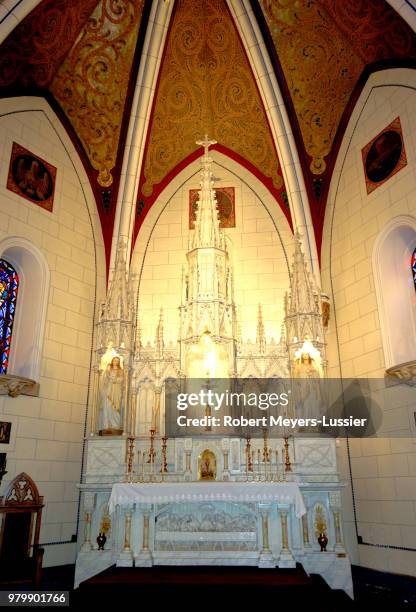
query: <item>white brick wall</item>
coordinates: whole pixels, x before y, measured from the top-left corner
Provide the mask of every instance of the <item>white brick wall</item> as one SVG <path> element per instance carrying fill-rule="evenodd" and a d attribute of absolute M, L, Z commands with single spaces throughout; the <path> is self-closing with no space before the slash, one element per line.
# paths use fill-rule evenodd
<path fill-rule="evenodd" d="M 335 334 L 335 319 L 333 311 L 328 337 L 329 371 L 331 376 L 338 376 L 340 363 L 342 376 L 383 378 L 386 367 L 372 265 L 374 243 L 384 226 L 396 216 L 404 214 L 416 215 L 416 79 L 410 70 L 394 70 L 372 75 L 364 90 L 351 119 L 341 147 L 330 190 L 324 230 L 322 260 L 323 290 L 332 295 L 337 327 Z M 414 437 L 350 441 L 351 460 L 359 533 L 366 542 L 407 547 L 416 547 L 416 446 Z M 398 115 L 402 124 L 408 165 L 370 195 L 366 194 L 361 149 Z M 416 553 L 375 547 L 358 546 L 359 564 L 383 570 L 416 575 Z M 404 427 L 409 433 L 412 414 L 406 406 L 397 405 L 393 394 L 384 408 L 383 423 L 393 429 Z M 354 551 L 356 545 L 350 496 L 345 495 L 345 515 L 349 549 Z M 349 481 L 348 461 L 340 461 L 344 480 Z"/>
<path fill-rule="evenodd" d="M 1 487 L 2 494 L 8 482 L 23 470 L 33 477 L 46 504 L 42 519 L 41 542 L 68 540 L 76 530 L 77 493 L 76 484 L 80 480 L 82 441 L 88 385 L 95 291 L 101 299 L 105 290 L 105 270 L 102 237 L 94 201 L 81 164 L 62 128 L 45 101 L 27 98 L 0 102 L 0 238 L 11 235 L 29 239 L 46 257 L 50 270 L 51 278 L 41 371 L 39 398 L 20 396 L 16 398 L 0 397 L 0 420 L 13 420 L 12 442 L 7 450 L 7 476 Z M 53 213 L 46 211 L 6 189 L 9 161 L 13 140 L 57 167 L 57 175 Z M 74 562 L 75 545 L 46 546 L 45 565 Z"/>

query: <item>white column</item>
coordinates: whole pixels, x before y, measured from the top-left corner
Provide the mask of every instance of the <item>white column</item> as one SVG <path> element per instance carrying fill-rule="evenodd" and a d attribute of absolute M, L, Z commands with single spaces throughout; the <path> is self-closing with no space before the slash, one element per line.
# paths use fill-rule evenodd
<path fill-rule="evenodd" d="M 341 518 L 341 495 L 339 491 L 334 491 L 329 493 L 329 504 L 333 515 L 334 527 L 335 542 L 334 551 L 340 554 L 345 554 L 345 549 L 343 541 Z"/>
<path fill-rule="evenodd" d="M 110 271 L 114 266 L 118 241 L 121 236 L 127 239 L 127 262 L 130 257 L 132 232 L 135 218 L 137 196 L 147 132 L 156 86 L 159 69 L 171 13 L 175 2 L 165 2 L 159 1 L 152 3 L 147 28 L 133 100 L 124 153 L 116 211 L 110 266 Z"/>
<path fill-rule="evenodd" d="M 309 535 L 308 514 L 306 513 L 302 516 L 301 521 L 302 527 L 303 541 L 303 545 L 305 549 L 311 549 L 311 545 L 309 537 Z"/>
<path fill-rule="evenodd" d="M 296 567 L 296 563 L 290 548 L 289 524 L 288 523 L 290 506 L 281 506 L 277 509 L 280 516 L 281 530 L 281 548 L 278 565 L 279 568 L 291 568 Z"/>
<path fill-rule="evenodd" d="M 85 513 L 84 534 L 84 541 L 81 548 L 81 552 L 90 552 L 93 548 L 91 541 L 91 530 L 92 516 L 95 508 L 96 496 L 95 494 L 87 491 L 84 495 L 84 509 Z"/>
<path fill-rule="evenodd" d="M 146 567 L 151 567 L 153 564 L 153 562 L 150 544 L 150 521 L 152 514 L 152 505 L 141 505 L 140 508 L 143 517 L 142 530 L 142 540 L 141 549 L 139 554 L 135 556 L 135 566 Z"/>
<path fill-rule="evenodd" d="M 259 557 L 258 567 L 263 568 L 274 568 L 276 565 L 270 548 L 269 541 L 269 516 L 271 509 L 271 505 L 267 504 L 259 503 L 259 511 L 261 516 L 262 524 L 262 546 Z"/>
<path fill-rule="evenodd" d="M 254 74 L 265 109 L 277 151 L 288 196 L 291 215 L 294 227 L 301 235 L 304 253 L 318 286 L 321 287 L 319 262 L 310 208 L 301 166 L 284 99 L 281 93 L 274 70 L 263 41 L 263 37 L 252 9 L 249 0 L 228 0 L 228 4 L 246 50 L 249 63 Z"/>
<path fill-rule="evenodd" d="M 131 526 L 133 511 L 133 507 L 127 506 L 121 514 L 122 518 L 124 515 L 124 541 L 123 548 L 118 558 L 116 563 L 117 567 L 133 567 L 133 555 L 131 547 Z"/>

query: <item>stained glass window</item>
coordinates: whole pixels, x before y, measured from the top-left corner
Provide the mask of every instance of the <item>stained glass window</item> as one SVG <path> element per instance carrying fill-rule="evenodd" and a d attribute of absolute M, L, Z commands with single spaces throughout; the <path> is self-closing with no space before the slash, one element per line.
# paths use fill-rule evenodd
<path fill-rule="evenodd" d="M 19 281 L 18 275 L 13 267 L 5 259 L 0 259 L 0 373 L 6 373 L 8 368 L 14 318 L 15 314 L 17 296 Z"/>
<path fill-rule="evenodd" d="M 411 264 L 412 274 L 415 288 L 416 290 L 416 247 L 415 250 L 413 252 L 411 260 Z"/>

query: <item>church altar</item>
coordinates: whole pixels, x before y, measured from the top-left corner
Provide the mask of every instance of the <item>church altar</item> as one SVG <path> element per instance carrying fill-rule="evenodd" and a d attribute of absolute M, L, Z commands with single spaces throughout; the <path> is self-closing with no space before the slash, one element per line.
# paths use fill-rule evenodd
<path fill-rule="evenodd" d="M 258 303 L 255 343 L 241 335 L 235 296 L 233 261 L 230 252 L 231 239 L 219 225 L 209 147 L 213 142 L 205 138 L 201 169 L 201 186 L 194 227 L 190 232 L 180 292 L 177 341 L 166 342 L 161 310 L 153 342 L 142 343 L 141 320 L 143 313 L 137 306 L 138 276 L 127 274 L 126 246 L 121 239 L 105 303 L 101 305 L 97 320 L 96 355 L 91 388 L 90 435 L 86 438 L 81 490 L 84 515 L 84 535 L 76 559 L 75 586 L 114 564 L 123 567 L 163 565 L 239 565 L 273 568 L 290 568 L 301 562 L 306 572 L 320 574 L 332 588 L 343 589 L 352 596 L 351 563 L 344 546 L 341 509 L 342 484 L 339 480 L 335 439 L 327 437 L 270 436 L 266 429 L 252 440 L 246 433 L 224 437 L 206 430 L 200 435 L 168 436 L 165 415 L 165 392 L 168 379 L 192 380 L 196 378 L 289 379 L 305 377 L 316 382 L 327 375 L 325 332 L 320 293 L 306 265 L 299 234 L 295 234 L 292 273 L 284 304 L 279 343 L 266 334 L 261 307 Z M 318 540 L 323 533 L 328 539 L 326 550 L 321 550 Z M 201 466 L 210 458 L 205 477 Z"/>
<path fill-rule="evenodd" d="M 298 483 L 242 482 L 180 482 L 178 483 L 117 483 L 113 485 L 109 501 L 109 513 L 112 514 L 115 510 L 117 505 L 122 506 L 144 503 L 193 502 L 197 503 L 205 501 L 242 502 L 277 502 L 283 504 L 294 505 L 295 517 L 300 518 L 307 512 Z"/>

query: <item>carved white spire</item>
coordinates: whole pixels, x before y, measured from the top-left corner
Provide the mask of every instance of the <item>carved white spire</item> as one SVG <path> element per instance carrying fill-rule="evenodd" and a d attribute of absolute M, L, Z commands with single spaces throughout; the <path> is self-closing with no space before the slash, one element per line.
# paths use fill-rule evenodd
<path fill-rule="evenodd" d="M 291 290 L 289 298 L 287 301 L 287 309 L 286 314 L 289 315 L 296 313 L 314 313 L 316 309 L 316 301 L 315 296 L 317 292 L 311 276 L 309 273 L 302 248 L 301 237 L 297 231 L 294 236 L 295 244 L 295 249 L 294 253 L 291 280 Z"/>
<path fill-rule="evenodd" d="M 292 271 L 290 280 L 291 284 L 290 292 L 285 297 L 285 316 L 286 340 L 289 352 L 291 364 L 297 352 L 307 338 L 319 352 L 324 361 L 325 343 L 319 294 L 314 281 L 309 271 L 302 248 L 301 237 L 297 231 L 294 236 L 295 244 Z"/>
<path fill-rule="evenodd" d="M 131 346 L 134 315 L 133 301 L 128 288 L 128 275 L 126 261 L 126 244 L 120 239 L 116 257 L 115 266 L 111 280 L 110 279 L 106 300 L 101 309 L 98 322 L 98 348 L 107 347 L 111 342 L 114 348 L 129 350 Z"/>
<path fill-rule="evenodd" d="M 213 188 L 214 182 L 211 168 L 213 160 L 209 155 L 209 146 L 217 143 L 215 140 L 210 140 L 206 134 L 204 139 L 195 143 L 204 147 L 204 154 L 201 160 L 200 184 L 201 188 L 197 205 L 195 225 L 194 233 L 192 237 L 191 248 L 212 247 L 225 248 L 224 236 L 220 229 L 215 191 Z"/>

